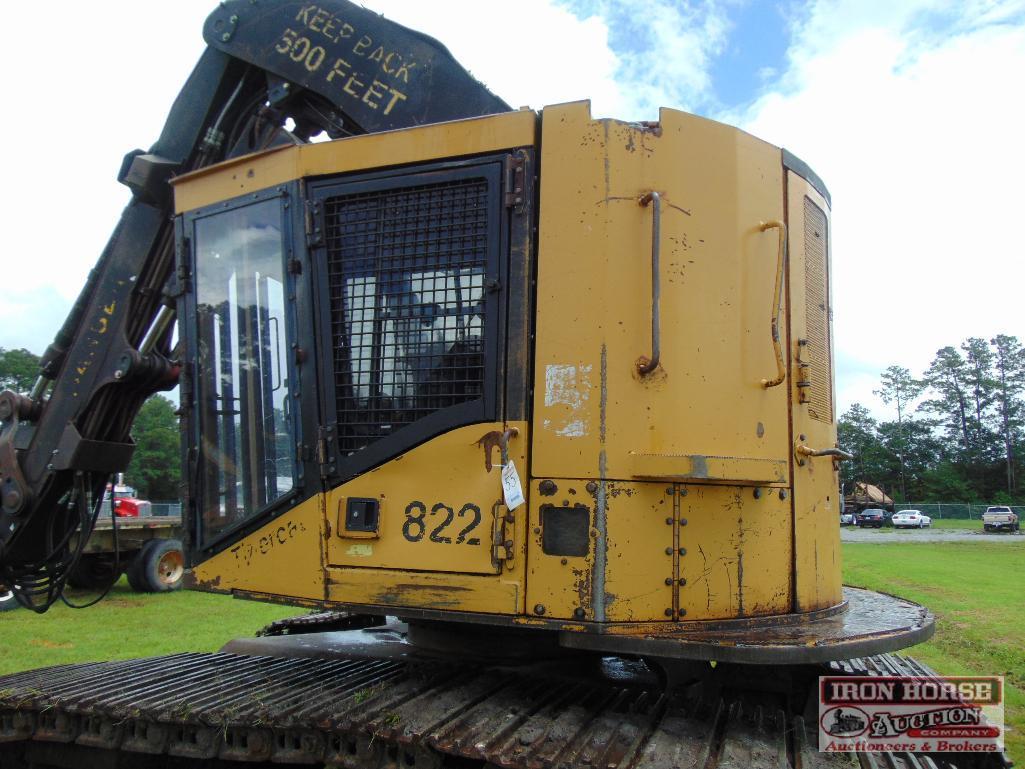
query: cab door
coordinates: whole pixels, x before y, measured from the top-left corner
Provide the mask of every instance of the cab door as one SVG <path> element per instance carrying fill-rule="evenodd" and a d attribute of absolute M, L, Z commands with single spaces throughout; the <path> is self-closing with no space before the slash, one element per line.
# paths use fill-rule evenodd
<path fill-rule="evenodd" d="M 469 161 L 442 162 L 399 172 L 386 171 L 313 183 L 310 190 L 315 229 L 322 233 L 312 253 L 318 293 L 322 367 L 323 471 L 326 481 L 327 559 L 333 599 L 364 604 L 481 611 L 521 611 L 523 567 L 513 574 L 523 537 L 514 537 L 515 518 L 506 507 L 501 480 L 502 466 L 510 462 L 527 471 L 527 422 L 521 418 L 526 404 L 507 404 L 507 333 L 509 305 L 520 301 L 509 288 L 512 218 L 529 219 L 506 206 L 508 154 Z M 509 377 L 525 377 L 514 369 Z"/>

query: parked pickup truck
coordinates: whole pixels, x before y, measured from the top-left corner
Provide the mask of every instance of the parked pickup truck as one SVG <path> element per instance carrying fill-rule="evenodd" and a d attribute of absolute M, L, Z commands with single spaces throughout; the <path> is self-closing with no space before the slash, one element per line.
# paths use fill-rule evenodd
<path fill-rule="evenodd" d="M 984 531 L 1007 531 L 1016 532 L 1020 530 L 1020 525 L 1018 515 L 1012 511 L 1010 507 L 1004 506 L 989 506 L 983 515 Z"/>

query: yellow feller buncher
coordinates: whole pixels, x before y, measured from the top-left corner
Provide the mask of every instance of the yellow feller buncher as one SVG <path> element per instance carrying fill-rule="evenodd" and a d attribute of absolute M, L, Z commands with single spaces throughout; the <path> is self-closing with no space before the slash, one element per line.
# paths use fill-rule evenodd
<path fill-rule="evenodd" d="M 317 765 L 331 767 L 625 767 L 1001 766 L 993 757 L 821 754 L 816 743 L 818 675 L 923 673 L 917 662 L 887 654 L 930 637 L 934 617 L 921 605 L 841 584 L 836 436 L 830 294 L 830 197 L 824 183 L 796 156 L 731 127 L 666 108 L 652 124 L 593 119 L 587 102 L 513 111 L 468 75 L 438 42 L 342 0 L 309 3 L 227 0 L 205 22 L 206 49 L 151 150 L 128 153 L 119 176 L 135 194 L 65 324 L 46 353 L 32 393 L 0 395 L 0 578 L 22 604 L 41 612 L 58 599 L 100 509 L 106 481 L 130 460 L 130 424 L 144 400 L 157 390 L 180 386 L 186 544 L 191 588 L 321 610 L 211 653 L 72 665 L 0 679 L 0 763 L 3 767 Z"/>

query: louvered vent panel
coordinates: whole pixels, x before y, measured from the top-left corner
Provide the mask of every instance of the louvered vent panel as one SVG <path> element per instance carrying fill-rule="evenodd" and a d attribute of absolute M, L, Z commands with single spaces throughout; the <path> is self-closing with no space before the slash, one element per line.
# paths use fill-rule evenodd
<path fill-rule="evenodd" d="M 829 319 L 831 310 L 828 305 L 827 219 L 824 212 L 806 196 L 804 202 L 804 223 L 807 344 L 803 358 L 811 364 L 806 374 L 810 385 L 807 393 L 810 416 L 824 422 L 833 422 L 832 390 L 831 386 L 830 327 Z"/>
<path fill-rule="evenodd" d="M 465 179 L 415 187 L 379 190 L 326 199 L 324 209 L 331 300 L 339 449 L 346 456 L 439 410 L 483 398 L 485 306 L 484 290 L 488 229 L 488 185 L 485 179 Z"/>

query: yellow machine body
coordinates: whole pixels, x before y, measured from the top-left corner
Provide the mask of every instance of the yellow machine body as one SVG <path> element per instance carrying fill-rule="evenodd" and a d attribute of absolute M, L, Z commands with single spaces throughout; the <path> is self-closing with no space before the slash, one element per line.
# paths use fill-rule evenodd
<path fill-rule="evenodd" d="M 524 418 L 464 425 L 436 435 L 358 475 L 310 496 L 194 567 L 193 586 L 245 596 L 406 616 L 557 627 L 565 631 L 636 634 L 664 627 L 685 631 L 689 622 L 745 619 L 811 612 L 841 605 L 837 481 L 833 458 L 807 452 L 836 446 L 830 324 L 828 202 L 812 183 L 786 167 L 782 150 L 726 125 L 667 109 L 655 125 L 592 119 L 587 102 L 267 151 L 182 177 L 174 184 L 179 214 L 292 182 L 502 152 L 530 151 L 538 188 L 529 210 L 537 233 L 530 247 L 509 256 L 526 264 L 535 281 L 528 359 L 505 361 L 509 370 L 527 368 L 532 386 Z M 375 532 L 347 531 L 344 522 L 347 499 L 377 500 L 381 521 Z M 504 503 L 502 473 L 514 464 L 525 501 L 510 511 Z M 661 360 L 649 374 L 641 370 L 652 357 L 653 311 L 657 316 Z"/>

